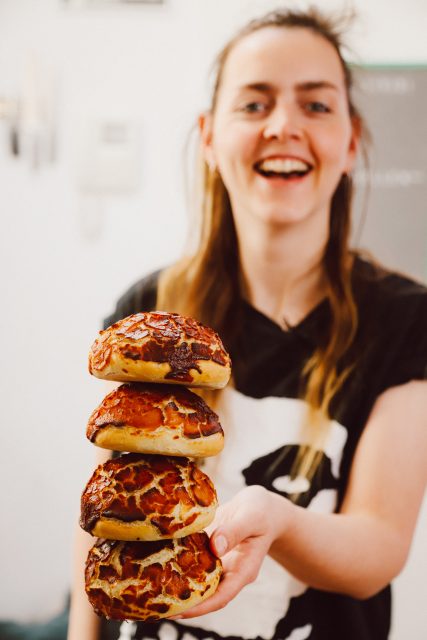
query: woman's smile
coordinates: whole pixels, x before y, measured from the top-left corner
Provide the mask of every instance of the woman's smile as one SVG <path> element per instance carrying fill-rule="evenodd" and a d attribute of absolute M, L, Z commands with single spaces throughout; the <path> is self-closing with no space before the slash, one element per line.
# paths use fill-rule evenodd
<path fill-rule="evenodd" d="M 289 182 L 301 180 L 312 170 L 312 166 L 308 163 L 301 159 L 293 157 L 288 157 L 273 156 L 262 159 L 254 164 L 254 170 L 262 176 L 272 181 L 282 180 Z"/>

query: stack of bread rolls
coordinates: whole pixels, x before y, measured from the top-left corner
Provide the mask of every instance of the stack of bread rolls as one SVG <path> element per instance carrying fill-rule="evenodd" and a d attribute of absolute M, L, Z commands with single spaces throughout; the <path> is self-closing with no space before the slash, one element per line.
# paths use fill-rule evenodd
<path fill-rule="evenodd" d="M 220 560 L 210 551 L 208 535 L 202 529 L 213 521 L 217 503 L 215 488 L 208 476 L 199 469 L 194 459 L 215 455 L 223 449 L 224 435 L 217 416 L 202 399 L 187 387 L 219 389 L 227 385 L 231 372 L 230 360 L 217 333 L 192 319 L 175 314 L 156 311 L 131 315 L 101 332 L 91 348 L 89 356 L 89 371 L 96 377 L 125 383 L 107 395 L 88 421 L 87 436 L 96 446 L 125 453 L 97 467 L 82 494 L 80 523 L 83 529 L 99 538 L 90 551 L 86 562 L 85 581 L 88 598 L 97 613 L 108 618 L 150 621 L 179 614 L 213 595 L 219 583 L 222 569 Z"/>

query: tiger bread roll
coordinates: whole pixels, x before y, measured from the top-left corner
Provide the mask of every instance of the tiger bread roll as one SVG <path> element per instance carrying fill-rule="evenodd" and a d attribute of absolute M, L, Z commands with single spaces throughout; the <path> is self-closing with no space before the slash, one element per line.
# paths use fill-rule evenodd
<path fill-rule="evenodd" d="M 131 315 L 103 330 L 91 348 L 89 356 L 89 372 L 99 378 L 125 382 L 129 381 L 156 382 L 177 384 L 214 389 L 221 389 L 228 383 L 231 373 L 231 361 L 218 335 L 210 328 L 204 326 L 192 318 L 173 313 L 155 311 Z"/>
<path fill-rule="evenodd" d="M 97 446 L 118 451 L 185 456 L 198 458 L 216 455 L 224 448 L 224 434 L 217 415 L 209 407 L 203 399 L 185 387 L 165 384 L 128 383 L 122 385 L 107 395 L 90 417 L 87 428 L 87 438 Z"/>
<path fill-rule="evenodd" d="M 86 562 L 85 575 L 85 587 L 89 600 L 97 614 L 113 619 L 151 621 L 180 614 L 213 595 L 219 584 L 222 569 L 220 560 L 210 550 L 208 536 L 204 531 L 180 538 L 153 542 L 123 542 L 108 540 L 99 540 L 90 551 Z"/>
<path fill-rule="evenodd" d="M 126 383 L 110 393 L 92 414 L 87 427 L 87 437 L 96 445 L 113 450 L 130 452 L 102 464 L 95 470 L 82 495 L 80 524 L 86 531 L 100 538 L 89 553 L 86 564 L 85 579 L 88 598 L 97 613 L 108 618 L 152 621 L 180 614 L 212 595 L 217 589 L 222 571 L 221 561 L 211 551 L 207 534 L 201 530 L 212 522 L 217 504 L 216 492 L 210 479 L 189 459 L 215 455 L 223 448 L 224 435 L 217 416 L 202 399 L 186 387 L 221 389 L 227 384 L 231 373 L 230 359 L 217 333 L 192 319 L 175 314 L 156 311 L 131 315 L 101 332 L 91 348 L 89 356 L 89 371 L 97 377 Z"/>
<path fill-rule="evenodd" d="M 136 540 L 148 541 L 185 536 L 198 531 L 209 525 L 213 520 L 217 504 L 216 492 L 210 478 L 198 468 L 193 461 L 185 458 L 145 455 L 130 453 L 108 461 L 98 466 L 86 486 L 81 499 L 81 516 L 80 523 L 83 529 L 92 534 L 103 538 L 129 541 Z"/>

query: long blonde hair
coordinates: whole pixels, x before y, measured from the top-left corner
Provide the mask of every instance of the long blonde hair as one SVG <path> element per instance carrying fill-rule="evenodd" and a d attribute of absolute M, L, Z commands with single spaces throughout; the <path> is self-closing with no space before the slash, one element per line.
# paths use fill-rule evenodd
<path fill-rule="evenodd" d="M 215 329 L 231 351 L 239 324 L 241 304 L 238 245 L 229 196 L 218 171 L 210 169 L 207 163 L 201 159 L 202 190 L 200 206 L 201 221 L 197 248 L 194 252 L 163 272 L 159 283 L 157 307 L 192 316 Z M 318 429 L 312 429 L 311 446 L 301 447 L 292 474 L 312 477 L 321 459 L 318 446 L 324 436 L 321 425 L 327 422 L 331 400 L 342 386 L 351 369 L 339 370 L 339 362 L 352 343 L 357 329 L 358 319 L 351 282 L 352 255 L 349 248 L 353 188 L 351 176 L 343 175 L 332 198 L 330 216 L 329 237 L 324 256 L 324 262 L 331 313 L 329 332 L 306 363 L 302 372 L 302 396 L 307 402 L 310 409 L 309 422 Z M 341 39 L 338 23 L 325 17 L 314 8 L 307 11 L 274 11 L 249 23 L 221 51 L 216 62 L 216 75 L 210 112 L 215 110 L 225 64 L 232 49 L 245 36 L 267 27 L 306 28 L 321 36 L 333 45 L 342 64 L 347 92 L 350 118 L 362 128 L 362 121 L 351 99 L 352 74 L 341 53 Z M 213 394 L 209 394 L 209 402 L 214 402 Z"/>

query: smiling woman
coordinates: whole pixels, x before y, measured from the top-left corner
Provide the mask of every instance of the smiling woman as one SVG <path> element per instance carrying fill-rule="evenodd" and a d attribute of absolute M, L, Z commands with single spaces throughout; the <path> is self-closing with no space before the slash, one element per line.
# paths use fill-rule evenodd
<path fill-rule="evenodd" d="M 329 640 L 387 640 L 390 628 L 390 582 L 405 563 L 426 481 L 427 424 L 425 419 L 427 346 L 427 288 L 363 258 L 349 247 L 352 189 L 351 174 L 365 127 L 351 96 L 351 73 L 342 56 L 340 35 L 335 23 L 317 11 L 304 12 L 274 12 L 250 23 L 220 52 L 211 108 L 199 117 L 203 178 L 200 240 L 196 251 L 171 267 L 138 282 L 119 301 L 106 326 L 126 316 L 154 308 L 187 314 L 217 330 L 233 361 L 233 385 L 211 397 L 225 430 L 226 446 L 215 462 L 205 462 L 221 503 L 211 527 L 211 550 L 223 559 L 224 575 L 216 594 L 177 618 L 153 624 L 121 624 L 121 632 L 108 622 L 101 633 L 118 638 L 196 639 Z M 96 638 L 92 617 L 80 608 L 76 589 L 69 638 Z M 151 584 L 141 584 L 141 597 Z"/>

